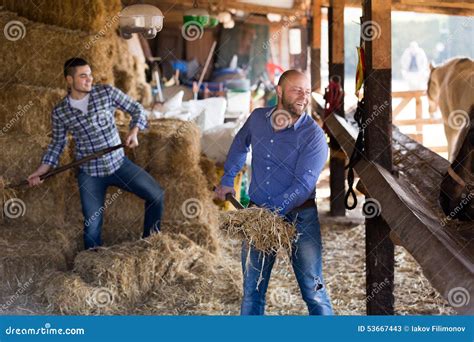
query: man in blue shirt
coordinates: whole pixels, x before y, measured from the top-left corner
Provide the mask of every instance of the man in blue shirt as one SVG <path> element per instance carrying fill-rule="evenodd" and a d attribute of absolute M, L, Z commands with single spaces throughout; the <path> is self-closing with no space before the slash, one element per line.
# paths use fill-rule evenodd
<path fill-rule="evenodd" d="M 41 184 L 40 176 L 58 165 L 59 158 L 67 142 L 67 133 L 71 132 L 74 138 L 76 159 L 80 159 L 106 148 L 121 144 L 121 140 L 114 119 L 115 108 L 119 108 L 132 116 L 130 127 L 125 143 L 130 149 L 138 146 L 137 133 L 146 127 L 147 122 L 142 106 L 118 89 L 108 85 L 92 85 L 93 76 L 89 64 L 81 58 L 71 58 L 64 64 L 64 73 L 68 86 L 68 94 L 52 111 L 52 139 L 38 169 L 27 178 L 31 187 Z M 106 191 L 109 186 L 115 186 L 137 195 L 145 201 L 145 216 L 143 237 L 149 236 L 151 232 L 159 231 L 163 207 L 163 190 L 151 175 L 125 157 L 123 149 L 118 149 L 99 158 L 94 159 L 81 165 L 78 177 L 79 188 L 84 219 L 84 244 L 86 249 L 102 245 L 101 232 Z"/>
<path fill-rule="evenodd" d="M 311 89 L 309 79 L 302 73 L 295 70 L 289 70 L 282 74 L 277 88 L 278 102 L 277 106 L 272 108 L 261 108 L 254 110 L 234 139 L 228 154 L 221 183 L 216 190 L 216 196 L 224 201 L 226 193 L 233 193 L 234 178 L 243 167 L 248 152 L 252 146 L 252 172 L 249 193 L 252 204 L 277 212 L 296 224 L 298 235 L 291 257 L 294 271 L 303 297 L 311 315 L 329 315 L 333 313 L 322 275 L 322 249 L 320 228 L 315 200 L 315 188 L 318 177 L 323 168 L 328 156 L 328 147 L 324 132 L 305 111 L 311 97 Z M 250 262 L 247 266 L 248 244 L 244 242 L 242 249 L 242 265 L 244 277 L 244 293 L 241 308 L 241 315 L 264 315 L 266 293 L 272 268 L 277 254 L 266 255 L 264 260 L 262 253 L 250 245 Z"/>

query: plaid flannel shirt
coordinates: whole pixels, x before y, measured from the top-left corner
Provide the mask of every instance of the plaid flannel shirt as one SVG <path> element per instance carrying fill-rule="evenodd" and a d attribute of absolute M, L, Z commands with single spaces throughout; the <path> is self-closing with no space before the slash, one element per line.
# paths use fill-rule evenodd
<path fill-rule="evenodd" d="M 52 139 L 42 159 L 42 163 L 53 167 L 57 167 L 60 156 L 67 142 L 67 133 L 71 132 L 75 141 L 75 155 L 77 160 L 101 150 L 122 143 L 115 123 L 114 114 L 116 107 L 133 116 L 129 128 L 137 126 L 141 130 L 146 129 L 147 123 L 143 107 L 138 103 L 118 89 L 108 85 L 94 85 L 90 94 L 87 115 L 78 109 L 71 107 L 68 95 L 52 110 Z M 119 149 L 81 165 L 81 170 L 92 176 L 103 177 L 112 174 L 122 165 L 124 158 L 124 149 Z"/>

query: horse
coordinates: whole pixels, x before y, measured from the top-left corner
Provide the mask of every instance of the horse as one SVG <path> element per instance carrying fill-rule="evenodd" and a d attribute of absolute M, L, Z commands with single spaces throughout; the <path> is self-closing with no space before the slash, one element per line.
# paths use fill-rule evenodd
<path fill-rule="evenodd" d="M 449 167 L 441 182 L 440 189 L 439 201 L 447 220 L 454 219 L 458 219 L 462 221 L 474 221 L 474 105 L 470 109 L 469 118 L 461 132 L 457 141 L 454 145 L 454 160 Z"/>
<path fill-rule="evenodd" d="M 427 93 L 429 104 L 429 111 L 432 115 L 439 107 L 442 115 L 448 146 L 448 160 L 452 163 L 456 143 L 459 139 L 462 123 L 466 121 L 470 109 L 474 104 L 474 98 L 473 94 L 474 88 L 474 61 L 469 58 L 453 58 L 437 68 L 430 64 L 430 75 L 428 80 Z"/>

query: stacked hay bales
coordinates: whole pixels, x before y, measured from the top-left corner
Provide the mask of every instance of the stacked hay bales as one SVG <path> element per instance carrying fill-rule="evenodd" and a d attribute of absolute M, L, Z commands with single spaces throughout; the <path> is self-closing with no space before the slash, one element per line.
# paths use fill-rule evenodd
<path fill-rule="evenodd" d="M 239 302 L 241 277 L 237 265 L 232 265 L 216 257 L 181 234 L 162 233 L 154 235 L 147 239 L 92 251 L 85 251 L 78 254 L 75 260 L 73 273 L 66 274 L 57 272 L 45 277 L 42 294 L 55 310 L 67 314 L 115 314 L 136 312 L 171 313 L 186 313 L 198 311 L 203 308 Z"/>
<path fill-rule="evenodd" d="M 66 173 L 45 181 L 41 187 L 34 189 L 25 187 L 10 189 L 3 188 L 10 183 L 17 183 L 25 179 L 40 163 L 41 156 L 50 139 L 42 135 L 8 134 L 0 137 L 0 145 L 2 149 L 0 156 L 0 173 L 2 180 L 1 192 L 0 243 L 0 297 L 12 295 L 18 291 L 22 284 L 29 283 L 22 293 L 29 293 L 36 285 L 35 280 L 45 272 L 52 269 L 66 269 L 68 262 L 71 262 L 78 249 L 77 242 L 81 233 L 66 224 L 65 208 L 68 204 L 68 191 L 71 181 L 72 173 Z M 60 162 L 65 163 L 72 161 L 70 151 L 66 150 Z"/>
<path fill-rule="evenodd" d="M 113 66 L 113 71 L 115 86 L 117 87 L 147 107 L 152 105 L 152 97 L 151 86 L 146 82 L 145 71 L 147 67 L 143 57 L 142 59 L 130 53 L 125 53 L 130 50 L 129 41 L 125 41 L 121 39 L 114 39 L 115 47 L 115 62 Z M 132 40 L 139 44 L 138 37 L 134 36 Z"/>
<path fill-rule="evenodd" d="M 49 0 L 21 1 L 8 0 L 3 0 L 3 5 L 7 10 L 18 13 L 19 15 L 34 21 L 62 27 L 74 30 L 77 30 L 97 32 L 103 29 L 105 24 L 111 21 L 118 23 L 113 18 L 118 15 L 121 9 L 121 5 L 119 0 L 110 0 L 106 1 L 100 0 L 88 0 L 90 1 L 78 0 L 61 1 Z"/>
<path fill-rule="evenodd" d="M 63 227 L 66 221 L 66 207 L 68 203 L 68 195 L 71 184 L 72 172 L 66 172 L 45 181 L 41 187 L 34 188 L 22 187 L 11 189 L 2 189 L 2 221 L 14 224 L 31 224 L 37 226 L 48 224 L 57 224 Z M 28 175 L 36 169 L 40 163 L 42 155 L 50 140 L 48 137 L 40 135 L 12 134 L 0 136 L 0 145 L 2 149 L 0 156 L 0 173 L 5 184 L 18 183 L 26 179 Z M 64 164 L 73 160 L 70 149 L 65 149 L 60 162 Z"/>
<path fill-rule="evenodd" d="M 129 51 L 127 43 L 120 39 L 114 29 L 117 23 L 118 17 L 106 18 L 114 21 L 112 26 L 108 21 L 104 22 L 98 33 L 70 29 L 31 21 L 12 12 L 0 11 L 0 25 L 5 28 L 5 34 L 0 36 L 0 62 L 2 66 L 0 73 L 1 90 L 5 89 L 12 84 L 16 83 L 54 88 L 65 88 L 65 83 L 62 68 L 65 61 L 72 57 L 78 56 L 87 60 L 91 65 L 95 82 L 111 84 L 116 86 L 137 100 L 143 102 L 147 105 L 151 102 L 151 87 L 146 83 L 144 73 L 146 65 L 135 58 Z M 76 16 L 88 18 L 87 14 Z"/>
<path fill-rule="evenodd" d="M 104 1 L 97 0 L 60 2 L 44 0 L 32 2 L 2 1 L 0 12 L 0 23 L 4 30 L 0 38 L 0 132 L 0 143 L 2 150 L 0 157 L 0 186 L 2 210 L 0 220 L 0 233 L 2 266 L 0 280 L 9 286 L 0 286 L 0 296 L 10 296 L 16 282 L 25 280 L 30 275 L 40 275 L 48 269 L 66 269 L 68 261 L 78 252 L 77 242 L 82 241 L 82 225 L 69 221 L 67 208 L 74 206 L 81 210 L 72 170 L 47 180 L 42 186 L 35 188 L 4 189 L 5 184 L 22 181 L 37 168 L 47 145 L 50 141 L 51 119 L 50 114 L 55 104 L 66 95 L 62 67 L 66 59 L 77 56 L 87 59 L 91 64 L 96 82 L 114 83 L 114 67 L 128 68 L 133 58 L 127 49 L 119 49 L 120 40 L 115 31 L 121 6 L 120 0 Z M 72 161 L 72 147 L 69 143 L 60 161 L 62 165 Z M 134 78 L 139 70 L 140 65 L 136 65 L 126 76 Z M 136 82 L 128 90 L 130 95 L 137 97 Z M 10 234 L 14 228 L 16 234 Z"/>
<path fill-rule="evenodd" d="M 113 83 L 113 74 L 112 70 L 113 62 L 114 43 L 112 39 L 97 38 L 93 35 L 79 31 L 74 31 L 60 27 L 33 22 L 19 16 L 14 13 L 1 11 L 0 16 L 0 26 L 5 27 L 8 23 L 17 22 L 17 31 L 12 30 L 11 35 L 5 34 L 0 36 L 0 62 L 3 66 L 0 70 L 0 81 L 10 84 L 17 83 L 56 88 L 64 88 L 65 84 L 62 67 L 66 60 L 75 56 L 81 56 L 90 62 L 96 82 Z M 22 36 L 13 36 L 15 34 L 24 34 L 24 38 L 16 39 Z"/>
<path fill-rule="evenodd" d="M 42 87 L 20 84 L 8 84 L 0 83 L 0 87 L 3 91 L 0 91 L 0 128 L 1 126 L 0 136 L 11 132 L 21 132 L 31 135 L 41 135 L 46 136 L 51 130 L 51 113 L 54 106 L 66 95 L 66 91 L 58 88 L 52 88 Z"/>

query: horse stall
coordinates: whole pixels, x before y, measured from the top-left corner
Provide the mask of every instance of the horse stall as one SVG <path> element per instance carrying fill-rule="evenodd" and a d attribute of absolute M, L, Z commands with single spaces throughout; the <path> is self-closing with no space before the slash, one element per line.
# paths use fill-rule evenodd
<path fill-rule="evenodd" d="M 369 297 L 373 292 L 373 284 L 379 284 L 385 280 L 389 284 L 375 294 L 375 300 L 367 303 L 367 314 L 394 314 L 394 292 L 394 244 L 401 246 L 413 257 L 420 266 L 423 274 L 430 283 L 451 305 L 459 314 L 473 314 L 474 304 L 470 299 L 474 293 L 474 225 L 472 211 L 472 200 L 474 196 L 472 185 L 473 166 L 472 159 L 472 119 L 474 108 L 471 83 L 474 78 L 473 62 L 468 59 L 453 60 L 446 64 L 463 63 L 469 66 L 449 70 L 444 76 L 464 81 L 464 86 L 449 94 L 453 81 L 444 83 L 442 90 L 434 86 L 431 73 L 427 92 L 430 104 L 438 97 L 451 98 L 449 111 L 443 114 L 443 119 L 423 119 L 421 113 L 421 92 L 391 92 L 391 27 L 390 12 L 402 4 L 394 1 L 391 6 L 389 2 L 366 1 L 362 3 L 363 14 L 361 20 L 361 43 L 363 47 L 364 69 L 361 82 L 364 82 L 364 95 L 356 110 L 347 111 L 344 116 L 343 102 L 329 103 L 324 122 L 334 143 L 330 159 L 344 159 L 339 152 L 341 147 L 347 157 L 349 172 L 347 176 L 349 187 L 345 198 L 341 195 L 342 179 L 331 182 L 332 206 L 340 208 L 344 200 L 347 207 L 355 207 L 357 199 L 354 189 L 354 170 L 359 178 L 356 188 L 366 196 L 363 210 L 366 220 L 366 293 Z M 424 124 L 435 124 L 444 123 L 446 132 L 453 129 L 455 116 L 459 139 L 448 140 L 450 162 L 422 145 L 423 137 L 420 133 Z M 396 116 L 412 98 L 416 99 L 416 117 L 409 120 L 396 120 Z M 413 11 L 436 11 L 452 13 L 453 9 L 443 8 L 442 2 L 433 2 L 427 7 L 419 3 Z M 415 140 L 404 134 L 394 125 L 416 125 L 417 133 L 412 136 Z M 392 98 L 404 99 L 392 113 Z M 463 211 L 466 216 L 453 219 L 458 210 Z M 446 147 L 435 147 L 436 152 L 446 151 Z M 452 97 L 461 97 L 459 101 L 453 103 Z M 364 25 L 371 34 L 363 34 Z M 335 104 L 339 106 L 338 110 L 330 110 Z M 339 162 L 330 165 L 340 169 Z M 458 14 L 467 14 L 461 8 Z M 341 177 L 342 169 L 335 174 Z M 338 2 L 334 1 L 332 5 L 336 7 Z M 448 210 L 445 202 L 450 202 Z"/>
<path fill-rule="evenodd" d="M 399 111 L 413 97 L 419 106 L 421 93 L 391 93 L 391 10 L 470 15 L 474 9 L 471 4 L 445 2 L 350 0 L 238 1 L 106 0 L 24 1 L 0 0 L 0 22 L 5 29 L 0 38 L 0 185 L 2 212 L 0 220 L 0 315 L 238 315 L 242 298 L 241 244 L 247 233 L 254 228 L 253 241 L 279 252 L 267 293 L 267 315 L 303 315 L 307 313 L 287 252 L 295 233 L 282 219 L 251 208 L 246 211 L 234 210 L 242 204 L 215 202 L 213 191 L 223 173 L 223 164 L 233 138 L 252 110 L 275 100 L 275 79 L 283 69 L 299 69 L 310 77 L 313 92 L 322 93 L 324 53 L 328 52 L 328 72 L 334 94 L 320 110 L 313 106 L 311 114 L 321 113 L 331 153 L 316 187 L 323 246 L 323 260 L 326 284 L 337 315 L 473 314 L 474 310 L 474 221 L 447 216 L 439 202 L 440 186 L 448 173 L 464 179 L 464 161 L 453 159 L 453 164 L 422 145 L 420 135 L 407 136 L 398 130 L 392 108 L 392 97 L 403 98 Z M 135 149 L 125 149 L 125 155 L 155 178 L 166 192 L 161 232 L 143 240 L 144 208 L 143 200 L 114 186 L 108 190 L 104 205 L 103 246 L 92 250 L 82 250 L 83 220 L 79 190 L 73 168 L 75 145 L 70 136 L 59 163 L 69 170 L 53 176 L 36 189 L 20 185 L 38 164 L 52 137 L 51 110 L 67 93 L 62 73 L 63 62 L 76 54 L 90 61 L 96 82 L 114 85 L 144 106 L 150 126 L 139 134 L 140 145 Z M 365 38 L 365 106 L 357 113 L 344 109 L 344 9 L 362 6 L 364 13 L 360 24 L 370 32 Z M 153 39 L 136 34 L 128 41 L 120 33 L 119 12 L 134 4 L 159 6 L 165 17 L 163 30 Z M 188 32 L 185 17 L 199 6 L 208 9 L 216 26 Z M 236 199 L 248 205 L 248 168 L 242 169 L 235 181 Z M 126 139 L 131 119 L 118 109 L 114 119 L 122 141 Z M 346 210 L 347 179 L 357 201 L 366 200 L 353 211 Z M 415 121 L 402 121 L 398 124 L 416 124 L 418 132 L 424 123 L 441 123 L 441 119 L 422 119 L 417 108 Z M 373 21 L 380 25 L 377 39 L 371 39 Z M 322 22 L 328 22 L 327 37 L 323 38 Z M 471 197 L 472 192 L 457 191 L 456 196 Z M 364 122 L 363 136 L 358 130 Z M 466 139 L 472 141 L 471 130 Z"/>

